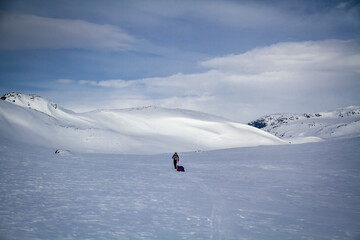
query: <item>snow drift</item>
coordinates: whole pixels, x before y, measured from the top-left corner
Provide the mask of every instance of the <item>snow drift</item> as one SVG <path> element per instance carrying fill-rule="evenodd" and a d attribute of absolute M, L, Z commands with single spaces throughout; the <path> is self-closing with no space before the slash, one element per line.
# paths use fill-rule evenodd
<path fill-rule="evenodd" d="M 282 140 L 270 134 L 255 128 L 219 117 L 194 111 L 179 109 L 170 109 L 155 107 L 148 107 L 114 110 L 99 110 L 83 113 L 77 113 L 67 110 L 48 100 L 36 95 L 27 95 L 19 93 L 8 93 L 1 98 L 6 101 L 0 101 L 0 133 L 8 138 L 40 145 L 85 152 L 121 153 L 136 154 L 150 154 L 168 152 L 206 150 L 251 146 L 283 144 Z"/>

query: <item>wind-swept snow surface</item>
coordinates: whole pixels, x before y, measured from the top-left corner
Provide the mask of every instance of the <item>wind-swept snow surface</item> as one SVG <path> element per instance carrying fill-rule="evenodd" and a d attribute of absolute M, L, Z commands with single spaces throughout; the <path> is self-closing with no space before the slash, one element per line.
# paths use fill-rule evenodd
<path fill-rule="evenodd" d="M 84 152 L 147 154 L 182 151 L 208 150 L 249 146 L 284 144 L 282 140 L 270 134 L 258 129 L 222 118 L 198 112 L 179 109 L 169 109 L 154 107 L 148 107 L 117 110 L 99 110 L 80 114 L 64 109 L 53 103 L 36 95 L 26 95 L 18 93 L 11 93 L 3 96 L 0 102 L 0 133 L 7 137 L 29 143 Z"/>
<path fill-rule="evenodd" d="M 51 149 L 8 141 L 2 137 L 0 143 L 0 239 L 265 239 L 335 239 L 360 239 L 360 138 L 296 145 L 285 145 L 242 148 L 206 152 L 180 153 L 180 164 L 185 166 L 186 172 L 182 173 L 174 171 L 170 154 L 144 156 L 136 155 L 83 154 L 62 150 L 55 154 L 55 149 Z"/>

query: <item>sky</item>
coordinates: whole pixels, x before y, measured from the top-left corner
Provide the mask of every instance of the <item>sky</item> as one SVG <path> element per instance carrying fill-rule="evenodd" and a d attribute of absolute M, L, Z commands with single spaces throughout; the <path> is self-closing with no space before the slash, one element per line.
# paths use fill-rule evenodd
<path fill-rule="evenodd" d="M 246 1 L 224 0 L 186 0 L 178 1 L 142 0 L 132 1 L 60 0 L 56 1 L 34 0 L 0 0 L 0 94 L 14 91 L 26 94 L 37 94 L 73 111 L 82 112 L 98 109 L 114 109 L 152 105 L 162 107 L 191 109 L 225 117 L 239 122 L 246 123 L 264 115 L 275 113 L 299 113 L 325 111 L 352 105 L 360 105 L 360 2 L 353 0 L 304 0 Z"/>

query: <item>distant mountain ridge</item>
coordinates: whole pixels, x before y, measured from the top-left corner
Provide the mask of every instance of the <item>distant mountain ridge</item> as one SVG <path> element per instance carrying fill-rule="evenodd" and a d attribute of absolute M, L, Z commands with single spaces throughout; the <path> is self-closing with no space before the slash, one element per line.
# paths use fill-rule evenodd
<path fill-rule="evenodd" d="M 170 109 L 158 107 L 146 107 L 111 110 L 99 110 L 83 113 L 76 113 L 63 108 L 52 102 L 37 95 L 29 95 L 18 93 L 8 93 L 1 97 L 0 106 L 0 136 L 22 142 L 29 142 L 39 145 L 55 147 L 53 149 L 66 149 L 74 151 L 89 152 L 139 154 L 148 154 L 180 151 L 212 150 L 238 147 L 268 145 L 285 144 L 285 142 L 274 136 L 261 130 L 220 117 L 195 111 L 180 109 Z"/>
<path fill-rule="evenodd" d="M 284 140 L 297 143 L 312 141 L 320 141 L 326 139 L 340 137 L 347 137 L 360 136 L 360 106 L 351 106 L 344 108 L 340 108 L 333 111 L 313 113 L 295 114 L 275 114 L 264 116 L 247 124 L 249 125 L 261 129 L 274 135 Z"/>

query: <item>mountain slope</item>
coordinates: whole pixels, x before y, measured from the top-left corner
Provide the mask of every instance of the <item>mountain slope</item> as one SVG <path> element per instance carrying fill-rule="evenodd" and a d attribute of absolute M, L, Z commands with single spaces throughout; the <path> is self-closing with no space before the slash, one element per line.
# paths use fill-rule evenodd
<path fill-rule="evenodd" d="M 80 151 L 91 152 L 145 154 L 180 151 L 208 150 L 248 146 L 283 144 L 283 141 L 261 130 L 219 117 L 193 111 L 178 109 L 169 109 L 154 107 L 149 107 L 115 110 L 100 110 L 84 113 L 77 113 L 64 109 L 53 103 L 38 96 L 15 93 L 3 95 L 0 104 L 0 130 L 2 135 L 25 142 L 31 142 L 41 145 Z"/>
<path fill-rule="evenodd" d="M 360 136 L 360 106 L 349 106 L 349 107 L 338 109 L 328 112 L 323 112 L 307 114 L 307 113 L 301 115 L 297 114 L 276 114 L 263 117 L 249 123 L 249 125 L 256 127 L 272 134 L 287 141 L 290 141 L 294 143 L 308 142 L 315 141 L 320 141 L 325 139 L 341 137 L 353 137 Z"/>

